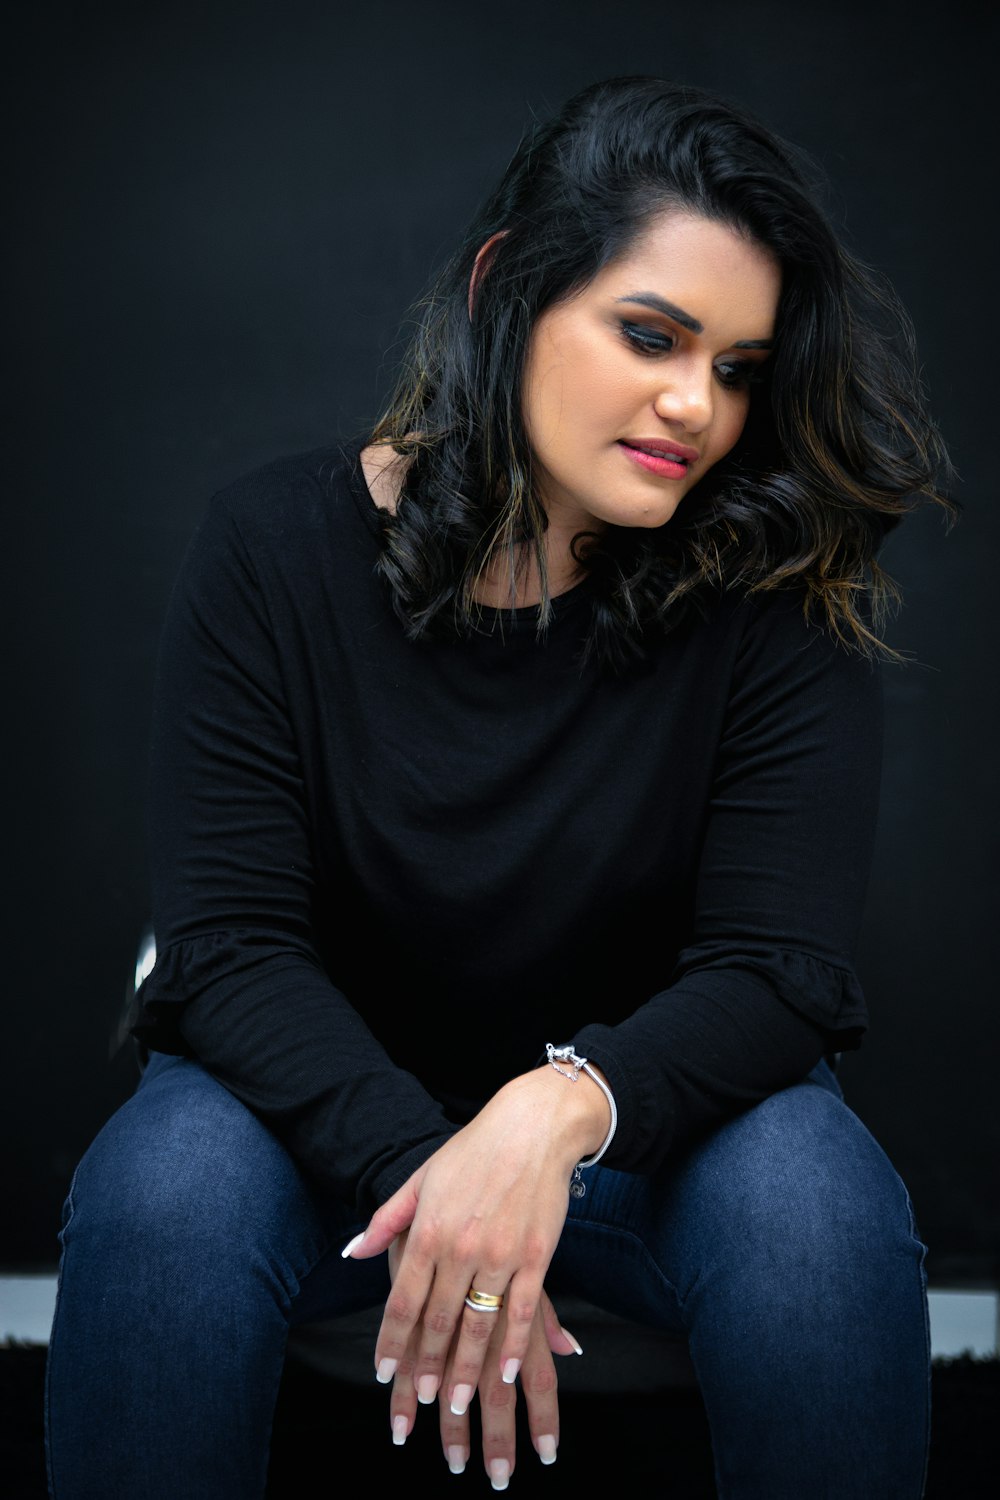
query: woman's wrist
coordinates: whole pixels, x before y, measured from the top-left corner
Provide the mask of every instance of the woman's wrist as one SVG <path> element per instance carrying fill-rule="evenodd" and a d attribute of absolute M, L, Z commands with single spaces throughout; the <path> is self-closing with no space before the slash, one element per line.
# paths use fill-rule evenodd
<path fill-rule="evenodd" d="M 522 1127 L 532 1155 L 570 1176 L 578 1161 L 598 1150 L 608 1129 L 609 1109 L 598 1088 L 590 1079 L 586 1080 L 586 1088 L 572 1087 L 546 1064 L 520 1075 L 501 1087 L 482 1113 L 489 1116 L 495 1107 L 501 1111 L 503 1135 L 510 1139 L 510 1131 L 520 1134 Z"/>
<path fill-rule="evenodd" d="M 616 1132 L 618 1115 L 614 1096 L 602 1072 L 584 1056 L 578 1054 L 572 1045 L 556 1046 L 546 1042 L 546 1053 L 548 1066 L 573 1085 L 585 1078 L 590 1078 L 606 1103 L 608 1114 L 607 1128 L 599 1146 L 579 1159 L 574 1165 L 570 1187 L 571 1195 L 582 1198 L 586 1190 L 582 1177 L 582 1170 L 593 1166 L 603 1157 L 610 1146 Z"/>

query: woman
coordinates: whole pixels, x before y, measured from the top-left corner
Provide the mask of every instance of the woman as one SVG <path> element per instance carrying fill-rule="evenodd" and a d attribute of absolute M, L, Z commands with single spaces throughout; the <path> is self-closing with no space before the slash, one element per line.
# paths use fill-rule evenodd
<path fill-rule="evenodd" d="M 879 774 L 879 624 L 889 587 L 876 562 L 881 538 L 947 466 L 917 385 L 906 317 L 838 245 L 788 148 L 724 102 L 653 78 L 594 84 L 524 142 L 427 302 L 392 407 L 366 439 L 282 460 L 240 481 L 213 502 L 183 567 L 164 628 L 153 733 L 151 815 L 157 956 L 133 1029 L 149 1057 L 140 1086 L 83 1158 L 70 1194 L 49 1372 L 49 1464 L 53 1496 L 260 1496 L 288 1325 L 385 1301 L 372 1366 L 389 1393 L 392 1439 L 404 1443 L 421 1404 L 437 1404 L 444 1458 L 456 1473 L 470 1460 L 470 1406 L 481 1405 L 483 1460 L 495 1490 L 512 1476 L 518 1385 L 538 1458 L 554 1461 L 559 1433 L 554 1359 L 578 1347 L 556 1315 L 560 1287 L 687 1337 L 711 1424 L 720 1495 L 919 1496 L 927 1448 L 928 1361 L 922 1249 L 899 1177 L 843 1101 L 830 1064 L 867 1026 L 853 959 L 874 832 Z"/>

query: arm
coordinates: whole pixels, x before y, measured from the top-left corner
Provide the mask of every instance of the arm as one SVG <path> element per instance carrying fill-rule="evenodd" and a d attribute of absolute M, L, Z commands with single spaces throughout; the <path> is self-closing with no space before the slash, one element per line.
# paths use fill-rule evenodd
<path fill-rule="evenodd" d="M 868 1018 L 853 964 L 874 845 L 881 769 L 882 709 L 880 669 L 804 622 L 798 597 L 777 595 L 752 608 L 735 659 L 712 781 L 698 872 L 693 926 L 668 986 L 617 1026 L 585 1025 L 575 1036 L 578 1049 L 601 1063 L 619 1104 L 620 1126 L 606 1160 L 609 1165 L 641 1172 L 654 1171 L 674 1150 L 806 1074 L 825 1053 L 857 1046 Z"/>
<path fill-rule="evenodd" d="M 307 789 L 272 624 L 252 558 L 228 504 L 217 499 L 190 548 L 170 602 L 161 644 L 152 734 L 149 815 L 157 962 L 142 990 L 137 1034 L 153 1048 L 191 1051 L 230 1089 L 270 1125 L 315 1180 L 368 1213 L 412 1173 L 455 1128 L 413 1076 L 395 1065 L 324 971 L 314 937 L 315 867 Z"/>

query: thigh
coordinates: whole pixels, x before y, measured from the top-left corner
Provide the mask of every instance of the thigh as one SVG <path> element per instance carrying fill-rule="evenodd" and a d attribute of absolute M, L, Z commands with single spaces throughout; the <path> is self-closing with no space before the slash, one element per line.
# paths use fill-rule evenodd
<path fill-rule="evenodd" d="M 134 1260 L 134 1275 L 152 1257 L 188 1254 L 207 1263 L 230 1259 L 237 1247 L 256 1241 L 286 1245 L 284 1275 L 292 1295 L 297 1281 L 324 1252 L 336 1215 L 332 1204 L 325 1215 L 278 1141 L 249 1110 L 194 1061 L 154 1053 L 133 1096 L 106 1123 L 81 1161 L 70 1189 L 63 1238 L 65 1247 L 75 1246 L 83 1233 L 100 1237 L 105 1253 Z"/>
<path fill-rule="evenodd" d="M 777 1094 L 731 1121 L 669 1163 L 658 1175 L 646 1176 L 597 1167 L 585 1174 L 587 1194 L 571 1201 L 565 1231 L 552 1267 L 557 1277 L 572 1282 L 574 1290 L 645 1321 L 685 1322 L 683 1310 L 731 1267 L 746 1276 L 759 1263 L 769 1296 L 795 1298 L 795 1284 L 777 1286 L 768 1271 L 789 1258 L 806 1270 L 840 1254 L 854 1287 L 866 1268 L 901 1246 L 908 1257 L 922 1253 L 905 1187 L 878 1143 L 846 1103 L 831 1070 L 823 1062 L 808 1079 Z M 627 1264 L 637 1275 L 622 1277 Z"/>
<path fill-rule="evenodd" d="M 917 1497 L 922 1487 L 928 1429 L 929 1352 L 923 1255 L 905 1187 L 873 1137 L 845 1103 L 825 1063 L 806 1082 L 778 1093 L 714 1133 L 653 1179 L 593 1169 L 587 1195 L 571 1211 L 559 1265 L 583 1294 L 641 1321 L 685 1331 L 712 1428 L 721 1495 L 778 1497 L 798 1495 Z"/>
<path fill-rule="evenodd" d="M 63 1248 L 100 1250 L 101 1261 L 116 1261 L 122 1275 L 140 1276 L 154 1263 L 173 1260 L 175 1272 L 202 1281 L 205 1277 L 226 1278 L 240 1265 L 259 1279 L 262 1271 L 284 1313 L 310 1302 L 318 1316 L 358 1305 L 356 1290 L 366 1278 L 349 1274 L 365 1264 L 341 1262 L 339 1250 L 360 1226 L 354 1205 L 341 1203 L 306 1180 L 282 1144 L 254 1114 L 195 1061 L 153 1053 L 133 1096 L 110 1118 L 84 1156 L 74 1176 L 64 1213 Z M 362 1299 L 374 1300 L 382 1286 L 362 1289 Z"/>
<path fill-rule="evenodd" d="M 51 1494 L 63 1497 L 144 1495 L 150 1500 L 231 1500 L 262 1495 L 272 1415 L 284 1360 L 289 1324 L 300 1315 L 325 1316 L 379 1299 L 385 1270 L 341 1260 L 339 1250 L 356 1228 L 354 1210 L 321 1195 L 305 1181 L 285 1149 L 250 1111 L 195 1062 L 154 1054 L 135 1093 L 104 1126 L 77 1168 L 65 1209 L 58 1293 L 47 1361 L 46 1431 Z"/>

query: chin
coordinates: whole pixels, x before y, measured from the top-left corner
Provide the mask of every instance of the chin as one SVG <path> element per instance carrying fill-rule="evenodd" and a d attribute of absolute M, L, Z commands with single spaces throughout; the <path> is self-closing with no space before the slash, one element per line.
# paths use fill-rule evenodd
<path fill-rule="evenodd" d="M 659 529 L 668 523 L 676 513 L 683 497 L 676 497 L 656 505 L 648 505 L 624 508 L 613 517 L 608 518 L 611 524 L 628 529 Z"/>

